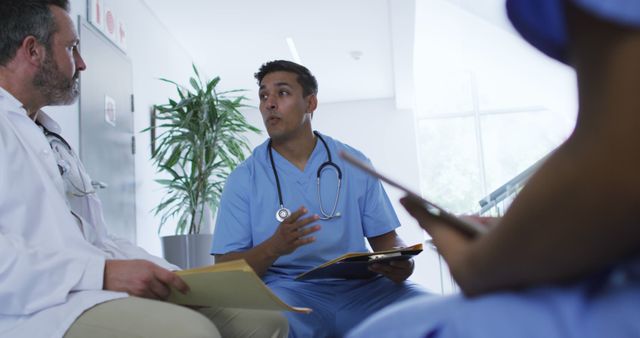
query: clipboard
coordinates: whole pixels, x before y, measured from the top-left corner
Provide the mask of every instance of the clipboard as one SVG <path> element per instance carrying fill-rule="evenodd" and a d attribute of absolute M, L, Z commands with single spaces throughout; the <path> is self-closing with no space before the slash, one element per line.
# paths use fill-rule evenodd
<path fill-rule="evenodd" d="M 448 212 L 444 209 L 420 196 L 409 189 L 375 170 L 371 166 L 350 154 L 342 150 L 339 155 L 343 159 L 349 163 L 371 175 L 403 191 L 411 198 L 422 203 L 426 211 L 432 216 L 440 219 L 453 226 L 466 235 L 471 237 L 475 237 L 486 233 L 488 230 L 487 226 L 480 223 L 462 219 Z"/>
<path fill-rule="evenodd" d="M 337 258 L 331 260 L 297 276 L 295 280 L 330 279 L 366 279 L 374 277 L 379 274 L 368 269 L 370 264 L 394 261 L 408 260 L 422 252 L 423 248 L 422 244 L 417 244 L 412 246 L 382 251 L 372 252 L 354 252 L 345 254 Z"/>

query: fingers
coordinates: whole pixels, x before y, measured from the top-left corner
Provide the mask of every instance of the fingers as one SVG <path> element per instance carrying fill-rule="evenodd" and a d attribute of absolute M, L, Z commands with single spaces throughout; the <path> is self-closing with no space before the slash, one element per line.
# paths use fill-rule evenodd
<path fill-rule="evenodd" d="M 299 220 L 294 223 L 290 224 L 285 224 L 283 225 L 286 230 L 287 231 L 299 237 L 301 232 L 310 232 L 306 230 L 314 228 L 319 228 L 319 226 L 315 225 L 311 227 L 306 227 L 313 222 L 317 221 L 319 218 L 318 214 L 313 216 Z M 315 231 L 310 231 L 311 233 Z"/>
<path fill-rule="evenodd" d="M 189 291 L 189 286 L 174 272 L 158 267 L 158 270 L 155 271 L 155 275 L 158 280 L 164 285 L 168 287 L 172 287 L 184 294 Z"/>
<path fill-rule="evenodd" d="M 397 269 L 408 270 L 413 268 L 414 264 L 412 259 L 408 259 L 410 260 L 394 261 L 389 262 L 389 265 Z"/>
<path fill-rule="evenodd" d="M 169 296 L 172 290 L 165 284 L 158 279 L 154 279 L 150 281 L 150 282 L 147 288 L 148 292 L 146 293 L 150 296 L 149 298 L 157 299 L 162 300 L 166 300 Z"/>
<path fill-rule="evenodd" d="M 294 251 L 299 247 L 314 242 L 316 238 L 309 235 L 320 230 L 320 225 L 310 225 L 321 217 L 317 215 L 313 215 L 309 217 L 302 218 L 308 211 L 305 207 L 301 207 L 295 211 L 280 224 L 276 232 L 272 238 L 272 243 L 273 252 L 278 255 L 283 255 L 288 254 Z"/>
<path fill-rule="evenodd" d="M 395 261 L 376 263 L 370 265 L 369 270 L 383 275 L 388 278 L 397 283 L 401 282 L 405 280 L 412 274 L 413 270 L 413 260 L 405 260 L 403 261 Z"/>
<path fill-rule="evenodd" d="M 320 230 L 320 225 L 315 225 L 306 227 L 306 223 L 305 225 L 298 227 L 294 235 L 296 235 L 298 238 L 306 236 L 319 230 Z M 307 224 L 310 223 L 309 221 Z"/>
<path fill-rule="evenodd" d="M 175 273 L 160 267 L 154 264 L 151 269 L 151 278 L 149 278 L 140 294 L 143 297 L 162 300 L 166 300 L 169 296 L 172 288 L 174 288 L 183 294 L 189 291 L 189 286 Z"/>
<path fill-rule="evenodd" d="M 379 273 L 388 274 L 395 273 L 401 271 L 405 271 L 410 270 L 413 265 L 408 261 L 393 261 L 389 262 L 379 263 L 374 263 L 369 266 L 369 270 L 374 271 Z"/>
<path fill-rule="evenodd" d="M 296 222 L 300 217 L 308 212 L 308 210 L 303 206 L 294 211 L 289 217 L 288 217 L 283 220 L 282 223 L 291 224 Z"/>
<path fill-rule="evenodd" d="M 310 237 L 300 237 L 294 240 L 293 244 L 295 247 L 296 248 L 305 245 L 309 244 L 315 241 L 317 239 L 313 236 L 308 236 Z"/>
<path fill-rule="evenodd" d="M 432 221 L 436 219 L 435 217 L 429 214 L 421 202 L 409 196 L 401 198 L 400 202 L 411 215 L 418 220 L 421 225 L 424 222 Z"/>
<path fill-rule="evenodd" d="M 172 287 L 182 292 L 186 292 L 190 289 L 178 275 L 151 262 L 143 260 L 108 260 L 105 264 L 105 278 L 103 288 L 107 290 L 122 291 L 129 293 L 131 295 L 154 299 L 166 299 L 170 294 Z"/>
<path fill-rule="evenodd" d="M 427 231 L 435 241 L 441 232 L 447 233 L 452 231 L 459 232 L 451 227 L 444 221 L 442 219 L 432 215 L 428 212 L 422 203 L 409 196 L 408 196 L 401 199 L 400 201 L 406 209 L 418 222 L 420 226 L 426 231 Z"/>
<path fill-rule="evenodd" d="M 184 294 L 185 294 L 190 291 L 190 287 L 187 285 L 185 281 L 176 274 L 174 274 L 174 278 L 171 284 L 172 285 L 179 291 Z"/>
<path fill-rule="evenodd" d="M 306 218 L 300 219 L 300 217 L 308 212 L 307 208 L 302 207 L 297 210 L 289 217 L 282 222 L 282 225 L 285 230 L 287 236 L 290 241 L 293 242 L 300 240 L 301 238 L 319 230 L 320 226 L 319 225 L 307 226 L 316 221 L 320 218 L 317 214 Z"/>
<path fill-rule="evenodd" d="M 492 217 L 482 216 L 472 215 L 468 215 L 466 216 L 462 216 L 461 218 L 485 225 L 489 229 L 494 227 L 500 222 L 501 218 L 499 217 Z"/>
<path fill-rule="evenodd" d="M 407 271 L 413 269 L 413 264 L 411 260 L 405 260 L 401 261 L 396 261 L 384 262 L 374 263 L 370 265 L 370 270 L 378 272 L 388 272 Z"/>
<path fill-rule="evenodd" d="M 308 236 L 311 234 L 320 230 L 320 225 L 315 225 L 304 228 L 307 224 L 315 220 L 311 220 L 305 224 L 298 227 L 291 232 L 289 238 L 290 242 L 294 249 L 313 242 L 317 239 L 313 236 Z"/>

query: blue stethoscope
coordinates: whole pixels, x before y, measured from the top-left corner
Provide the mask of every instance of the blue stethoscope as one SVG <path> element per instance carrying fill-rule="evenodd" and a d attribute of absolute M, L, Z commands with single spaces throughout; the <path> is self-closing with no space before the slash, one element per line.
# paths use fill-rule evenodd
<path fill-rule="evenodd" d="M 327 152 L 328 160 L 320 165 L 317 171 L 317 194 L 321 213 L 320 220 L 329 220 L 334 218 L 341 217 L 340 213 L 336 211 L 338 203 L 342 177 L 342 173 L 340 169 L 332 160 L 331 153 L 327 144 L 317 131 L 314 131 L 314 133 L 322 143 Z M 325 211 L 320 193 L 321 174 L 323 170 L 327 170 L 333 168 L 337 177 L 337 189 L 333 207 L 330 213 Z M 270 139 L 267 148 L 268 148 L 269 156 L 274 175 L 276 182 L 280 208 L 276 211 L 276 220 L 281 222 L 291 215 L 291 211 L 284 206 L 279 178 L 273 158 L 272 149 L 272 143 Z"/>

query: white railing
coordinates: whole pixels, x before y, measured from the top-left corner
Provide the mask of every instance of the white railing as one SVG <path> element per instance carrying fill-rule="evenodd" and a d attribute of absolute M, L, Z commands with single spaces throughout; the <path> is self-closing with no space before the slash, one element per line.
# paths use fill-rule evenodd
<path fill-rule="evenodd" d="M 479 201 L 479 203 L 481 208 L 477 215 L 498 217 L 502 216 L 506 211 L 513 200 L 526 183 L 528 179 L 538 168 L 542 164 L 546 158 L 546 157 L 540 160 L 494 191 Z"/>

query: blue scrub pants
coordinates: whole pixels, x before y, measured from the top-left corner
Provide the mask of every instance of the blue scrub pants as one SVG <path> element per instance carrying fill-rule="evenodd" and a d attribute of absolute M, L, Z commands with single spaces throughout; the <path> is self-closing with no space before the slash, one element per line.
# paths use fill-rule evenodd
<path fill-rule="evenodd" d="M 459 295 L 444 297 L 419 297 L 387 308 L 373 316 L 349 333 L 348 338 L 380 337 L 465 338 L 597 338 L 609 337 L 624 338 L 640 337 L 640 277 L 630 277 L 623 274 L 620 276 L 610 276 L 605 280 L 597 278 L 567 286 L 538 288 L 519 292 L 509 292 L 493 294 L 469 299 Z"/>
<path fill-rule="evenodd" d="M 381 276 L 366 280 L 314 281 L 297 281 L 290 279 L 278 279 L 267 283 L 274 293 L 289 305 L 307 307 L 312 308 L 313 312 L 309 314 L 304 314 L 289 312 L 284 313 L 289 322 L 290 328 L 289 337 L 343 337 L 352 328 L 383 308 L 390 304 L 417 297 L 428 297 L 426 291 L 416 284 L 408 281 L 398 284 Z"/>

